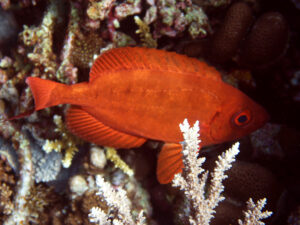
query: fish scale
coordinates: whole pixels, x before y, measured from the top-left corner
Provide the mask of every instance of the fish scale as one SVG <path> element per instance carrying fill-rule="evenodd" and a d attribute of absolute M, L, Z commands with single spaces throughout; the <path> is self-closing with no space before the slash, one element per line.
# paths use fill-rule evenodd
<path fill-rule="evenodd" d="M 148 138 L 165 142 L 158 159 L 157 175 L 160 183 L 167 183 L 171 181 L 174 175 L 182 170 L 183 166 L 181 158 L 181 147 L 180 143 L 183 139 L 178 125 L 186 118 L 193 124 L 197 119 L 200 123 L 201 146 L 220 143 L 231 140 L 237 139 L 261 127 L 268 120 L 268 115 L 264 109 L 239 90 L 223 82 L 219 72 L 204 62 L 175 53 L 162 50 L 134 47 L 125 47 L 107 51 L 98 57 L 91 68 L 89 81 L 68 86 L 55 82 L 34 77 L 30 77 L 26 80 L 32 91 L 35 101 L 35 110 L 39 110 L 59 104 L 71 104 L 66 116 L 67 125 L 71 132 L 85 140 L 96 144 L 120 148 L 127 148 L 140 147 Z"/>

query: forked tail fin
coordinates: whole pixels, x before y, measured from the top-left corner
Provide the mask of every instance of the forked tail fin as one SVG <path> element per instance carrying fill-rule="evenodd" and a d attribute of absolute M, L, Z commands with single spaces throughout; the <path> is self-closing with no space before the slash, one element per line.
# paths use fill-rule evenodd
<path fill-rule="evenodd" d="M 67 85 L 52 81 L 39 78 L 35 77 L 29 77 L 26 79 L 26 83 L 30 86 L 31 91 L 32 91 L 35 102 L 35 111 L 52 106 L 53 106 L 64 103 L 62 98 L 63 90 L 67 88 L 68 87 Z"/>

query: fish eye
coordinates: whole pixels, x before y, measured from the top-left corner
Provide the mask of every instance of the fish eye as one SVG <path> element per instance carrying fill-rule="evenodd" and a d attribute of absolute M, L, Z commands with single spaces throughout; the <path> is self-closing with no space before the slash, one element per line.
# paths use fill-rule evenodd
<path fill-rule="evenodd" d="M 243 110 L 235 114 L 234 115 L 232 119 L 234 125 L 240 127 L 241 127 L 249 123 L 251 119 L 251 112 L 248 110 Z"/>

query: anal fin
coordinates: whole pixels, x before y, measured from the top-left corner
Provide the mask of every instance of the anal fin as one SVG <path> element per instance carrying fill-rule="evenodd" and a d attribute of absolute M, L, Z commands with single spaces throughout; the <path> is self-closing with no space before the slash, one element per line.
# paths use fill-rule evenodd
<path fill-rule="evenodd" d="M 158 181 L 162 184 L 166 184 L 171 182 L 173 179 L 175 174 L 180 173 L 181 173 L 184 166 L 183 164 L 182 157 L 182 146 L 181 144 L 171 143 L 165 143 L 162 148 L 161 152 L 159 153 L 157 165 L 157 177 Z"/>
<path fill-rule="evenodd" d="M 105 125 L 97 119 L 91 115 L 82 108 L 78 106 L 71 106 L 67 112 L 66 119 L 67 125 L 70 131 L 84 140 L 95 143 L 95 144 L 117 148 L 132 148 L 141 146 L 146 140 L 145 138 L 138 137 L 121 132 L 113 129 Z"/>

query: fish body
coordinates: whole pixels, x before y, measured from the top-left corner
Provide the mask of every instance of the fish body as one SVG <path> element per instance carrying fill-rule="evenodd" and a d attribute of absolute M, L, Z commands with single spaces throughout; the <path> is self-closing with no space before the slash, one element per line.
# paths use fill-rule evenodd
<path fill-rule="evenodd" d="M 223 82 L 219 72 L 205 63 L 192 58 L 174 53 L 154 49 L 125 47 L 111 50 L 99 56 L 91 69 L 89 82 L 85 82 L 69 86 L 55 82 L 32 77 L 27 78 L 27 82 L 30 86 L 35 100 L 35 111 L 59 104 L 72 104 L 66 116 L 67 125 L 72 132 L 86 140 L 101 145 L 106 145 L 118 148 L 125 148 L 138 147 L 148 139 L 152 139 L 175 144 L 177 150 L 182 147 L 178 144 L 183 140 L 178 124 L 186 118 L 192 123 L 199 120 L 202 146 L 219 143 L 239 138 L 261 127 L 266 121 L 268 116 L 265 110 L 244 94 L 237 89 Z M 167 152 L 172 151 L 172 148 L 165 148 Z M 163 161 L 168 160 L 169 156 L 167 158 L 162 156 Z M 161 183 L 166 183 L 164 179 Z"/>

